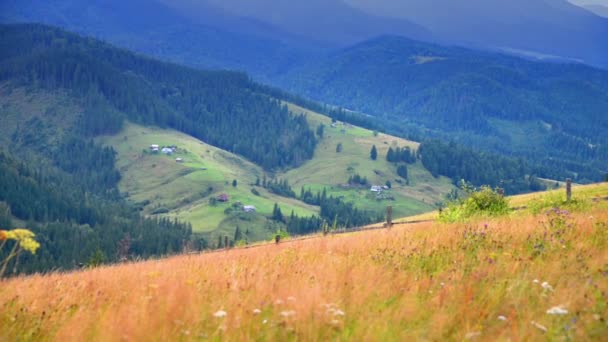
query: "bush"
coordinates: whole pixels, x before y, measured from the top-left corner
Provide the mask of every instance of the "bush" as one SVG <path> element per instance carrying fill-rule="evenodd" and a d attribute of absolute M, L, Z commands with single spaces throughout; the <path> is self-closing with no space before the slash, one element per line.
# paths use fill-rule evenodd
<path fill-rule="evenodd" d="M 439 219 L 444 222 L 455 222 L 476 216 L 498 216 L 508 214 L 510 210 L 508 200 L 496 189 L 486 186 L 476 191 L 467 187 L 463 186 L 466 195 L 463 198 L 457 199 L 449 203 L 447 208 L 441 212 Z"/>

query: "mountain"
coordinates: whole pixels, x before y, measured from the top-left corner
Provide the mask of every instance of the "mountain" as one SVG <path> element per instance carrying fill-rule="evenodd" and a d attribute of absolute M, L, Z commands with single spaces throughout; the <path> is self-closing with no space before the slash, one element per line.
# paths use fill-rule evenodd
<path fill-rule="evenodd" d="M 593 14 L 584 9 L 563 0 L 515 0 L 511 1 L 491 0 L 466 0 L 462 1 L 440 0 L 412 0 L 408 1 L 390 0 L 371 1 L 367 0 L 346 0 L 350 4 L 365 11 L 379 15 L 411 20 L 425 27 L 445 42 L 483 48 L 505 48 L 543 55 L 549 55 L 578 60 L 591 64 L 608 67 L 608 45 L 601 43 L 608 34 L 608 20 Z"/>
<path fill-rule="evenodd" d="M 595 13 L 599 16 L 606 18 L 608 18 L 608 6 L 601 5 L 597 4 L 590 4 L 588 5 L 583 6 L 583 7 L 591 12 Z"/>
<path fill-rule="evenodd" d="M 161 0 L 168 5 L 181 10 L 193 18 L 207 17 L 210 6 L 222 9 L 239 17 L 249 18 L 269 24 L 283 31 L 311 40 L 342 46 L 358 42 L 385 33 L 391 33 L 419 39 L 432 39 L 432 34 L 422 27 L 404 19 L 397 19 L 375 16 L 350 6 L 341 0 L 311 0 L 303 2 L 295 1 L 259 0 L 254 1 L 246 0 L 203 0 L 199 1 L 185 0 Z"/>
<path fill-rule="evenodd" d="M 106 40 L 116 45 L 177 63 L 208 69 L 244 70 L 265 81 L 274 74 L 282 72 L 298 62 L 315 56 L 324 51 L 324 47 L 289 34 L 267 24 L 250 19 L 237 17 L 219 8 L 197 6 L 197 16 L 190 16 L 179 8 L 174 8 L 155 0 L 133 0 L 129 1 L 107 0 L 82 1 L 78 0 L 8 0 L 0 2 L 0 22 L 9 23 L 20 23 L 37 22 L 61 27 L 72 31 Z"/>
<path fill-rule="evenodd" d="M 245 74 L 225 71 L 202 71 L 162 62 L 56 28 L 35 24 L 0 25 L 0 156 L 0 222 L 10 227 L 18 224 L 32 229 L 43 243 L 44 254 L 19 261 L 26 272 L 42 271 L 57 267 L 72 268 L 88 262 L 115 261 L 127 256 L 145 257 L 169 254 L 188 248 L 200 249 L 218 245 L 216 240 L 234 236 L 232 242 L 262 240 L 281 229 L 297 235 L 318 231 L 325 221 L 349 228 L 381 220 L 387 203 L 393 204 L 395 215 L 409 215 L 433 209 L 454 188 L 450 179 L 428 172 L 414 154 L 418 144 L 333 120 L 287 101 L 307 102 L 251 81 Z M 370 185 L 390 185 L 392 190 L 378 194 L 370 191 Z M 385 159 L 390 148 L 399 149 L 399 154 L 393 162 Z M 377 161 L 369 158 L 373 145 L 379 155 Z M 244 212 L 243 205 L 254 205 L 255 212 Z M 151 148 L 152 144 L 167 149 L 166 154 Z"/>
<path fill-rule="evenodd" d="M 372 114 L 388 123 L 399 122 L 418 137 L 434 136 L 458 141 L 485 149 L 527 158 L 550 165 L 554 171 L 562 170 L 552 176 L 599 180 L 607 170 L 608 142 L 603 133 L 608 127 L 608 72 L 580 64 L 540 63 L 499 54 L 423 43 L 402 38 L 388 36 L 371 40 L 340 51 L 287 73 L 280 83 L 288 90 L 321 101 Z"/>

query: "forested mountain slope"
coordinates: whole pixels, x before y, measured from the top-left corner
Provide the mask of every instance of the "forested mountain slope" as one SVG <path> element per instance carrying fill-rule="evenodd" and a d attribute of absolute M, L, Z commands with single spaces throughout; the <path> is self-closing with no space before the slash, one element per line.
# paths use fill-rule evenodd
<path fill-rule="evenodd" d="M 174 128 L 197 137 L 217 146 L 242 155 L 268 169 L 288 167 L 300 164 L 311 157 L 316 143 L 315 137 L 304 118 L 291 115 L 287 109 L 278 102 L 259 92 L 259 86 L 249 80 L 245 74 L 229 72 L 216 72 L 198 71 L 154 60 L 61 30 L 39 25 L 0 26 L 0 81 L 11 81 L 16 84 L 33 85 L 50 89 L 58 88 L 67 89 L 86 99 L 87 107 L 78 124 L 80 130 L 87 134 L 113 133 L 119 130 L 125 118 L 142 123 Z"/>
<path fill-rule="evenodd" d="M 292 71 L 281 82 L 287 89 L 311 98 L 364 112 L 402 124 L 410 134 L 448 138 L 482 148 L 539 161 L 552 167 L 555 172 L 548 177 L 578 177 L 581 181 L 598 180 L 608 168 L 608 142 L 605 133 L 608 128 L 608 72 L 578 64 L 539 63 L 502 55 L 452 47 L 446 47 L 414 41 L 398 37 L 387 36 L 371 40 L 341 51 Z"/>
<path fill-rule="evenodd" d="M 324 46 L 285 32 L 271 25 L 248 18 L 243 18 L 225 11 L 220 8 L 199 3 L 192 9 L 180 2 L 163 2 L 155 0 L 131 0 L 127 1 L 113 0 L 8 0 L 0 2 L 0 23 L 40 23 L 56 26 L 85 35 L 106 40 L 118 46 L 174 62 L 205 69 L 225 69 L 245 71 L 262 80 L 270 80 L 274 74 L 281 73 L 300 62 L 318 54 L 325 50 Z"/>

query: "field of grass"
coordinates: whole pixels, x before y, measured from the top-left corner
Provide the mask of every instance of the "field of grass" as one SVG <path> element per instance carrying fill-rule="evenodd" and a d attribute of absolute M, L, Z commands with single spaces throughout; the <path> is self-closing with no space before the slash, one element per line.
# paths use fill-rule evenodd
<path fill-rule="evenodd" d="M 361 340 L 370 341 L 443 340 L 525 341 L 534 340 L 604 340 L 608 333 L 608 202 L 594 202 L 591 195 L 584 195 L 591 205 L 576 211 L 554 210 L 534 215 L 526 211 L 500 218 L 474 220 L 458 224 L 424 223 L 396 226 L 390 229 L 315 238 L 271 245 L 106 267 L 65 274 L 59 273 L 16 278 L 0 281 L 0 340 L 88 340 L 196 340 L 231 341 L 256 340 Z M 605 184 L 589 192 L 606 191 Z"/>
<path fill-rule="evenodd" d="M 327 188 L 329 195 L 338 196 L 362 209 L 383 213 L 387 205 L 393 205 L 395 217 L 417 214 L 432 210 L 453 187 L 447 178 L 433 178 L 419 163 L 409 166 L 410 185 L 399 184 L 395 165 L 386 162 L 385 157 L 389 146 L 409 146 L 414 149 L 418 147 L 417 143 L 381 134 L 374 136 L 372 131 L 349 125 L 339 124 L 334 129 L 329 118 L 289 104 L 292 113 L 305 113 L 313 129 L 323 122 L 326 134 L 317 148 L 313 159 L 302 166 L 277 175 L 271 175 L 245 159 L 207 144 L 177 131 L 150 127 L 143 127 L 129 122 L 119 134 L 99 138 L 100 142 L 114 147 L 118 154 L 117 166 L 123 177 L 119 187 L 133 202 L 145 204 L 144 213 L 149 215 L 161 211 L 165 216 L 174 217 L 192 223 L 195 232 L 218 236 L 232 235 L 237 225 L 251 233 L 247 236 L 251 242 L 264 239 L 277 228 L 272 222 L 263 219 L 272 213 L 274 203 L 278 203 L 286 216 L 293 212 L 300 216 L 318 215 L 319 208 L 305 204 L 297 200 L 280 197 L 254 185 L 257 178 L 287 178 L 297 194 L 302 186 L 317 191 Z M 387 180 L 392 181 L 393 187 L 390 193 L 394 200 L 377 200 L 367 186 L 359 188 L 344 186 L 349 176 L 355 173 L 367 177 L 372 184 L 384 185 Z M 225 210 L 236 202 L 255 206 L 258 214 L 248 215 L 225 215 Z M 149 148 L 153 144 L 164 146 L 178 145 L 178 151 L 170 156 L 150 153 Z M 230 195 L 230 203 L 210 204 L 209 199 L 223 193 Z M 368 155 L 373 144 L 378 148 L 378 160 L 372 161 Z M 343 143 L 343 153 L 335 153 L 337 142 Z M 260 197 L 251 192 L 252 187 L 259 191 Z M 237 188 L 231 185 L 234 179 L 238 182 Z M 185 162 L 177 163 L 175 158 L 182 158 Z"/>
<path fill-rule="evenodd" d="M 244 221 L 252 233 L 251 239 L 266 238 L 269 232 L 265 232 L 258 215 L 271 215 L 274 203 L 281 203 L 282 210 L 286 213 L 294 212 L 302 216 L 309 216 L 317 213 L 318 209 L 300 202 L 285 199 L 258 188 L 260 196 L 254 195 L 251 191 L 257 177 L 263 177 L 263 169 L 241 158 L 176 131 L 142 126 L 128 123 L 120 134 L 101 138 L 102 143 L 113 146 L 118 153 L 117 166 L 123 177 L 119 187 L 135 202 L 150 201 L 143 213 L 150 214 L 159 208 L 167 208 L 170 212 L 167 216 L 179 218 L 192 224 L 195 231 L 200 232 L 214 231 L 218 234 L 233 234 L 236 226 L 227 227 L 225 223 L 233 220 L 223 212 L 234 203 L 240 202 L 244 205 L 255 205 L 258 214 L 249 221 Z M 153 154 L 148 149 L 153 143 L 162 146 L 176 145 L 179 149 L 173 155 Z M 223 193 L 230 195 L 230 202 L 211 205 L 209 200 Z M 182 158 L 184 163 L 177 163 L 175 158 Z M 234 188 L 231 182 L 236 179 L 238 185 Z"/>
<path fill-rule="evenodd" d="M 416 151 L 418 143 L 380 133 L 376 136 L 369 130 L 337 122 L 336 128 L 331 127 L 331 119 L 294 105 L 288 105 L 293 113 L 305 113 L 313 129 L 320 124 L 325 125 L 325 134 L 316 151 L 313 159 L 297 169 L 289 171 L 284 175 L 298 191 L 302 185 L 315 191 L 326 187 L 330 195 L 343 196 L 348 201 L 354 202 L 359 208 L 381 212 L 385 210 L 386 206 L 392 205 L 396 217 L 416 214 L 432 210 L 436 207 L 435 204 L 444 200 L 444 196 L 454 188 L 450 180 L 446 178 L 435 179 L 419 162 L 408 166 L 410 185 L 400 184 L 396 181 L 400 179 L 396 172 L 397 166 L 386 161 L 386 153 L 390 147 L 409 147 Z M 396 201 L 377 201 L 367 188 L 353 188 L 345 186 L 349 177 L 355 173 L 366 177 L 372 185 L 383 185 L 389 180 L 392 184 L 391 194 Z M 370 149 L 375 145 L 378 151 L 378 158 L 374 161 L 370 159 Z M 342 143 L 343 149 L 341 153 L 336 152 L 337 143 Z"/>

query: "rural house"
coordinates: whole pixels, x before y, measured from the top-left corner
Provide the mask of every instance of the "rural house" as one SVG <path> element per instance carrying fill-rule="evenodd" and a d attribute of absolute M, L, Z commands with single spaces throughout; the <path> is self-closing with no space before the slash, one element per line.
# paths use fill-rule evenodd
<path fill-rule="evenodd" d="M 247 213 L 255 213 L 256 211 L 256 207 L 252 205 L 247 205 L 243 206 L 243 211 Z"/>
<path fill-rule="evenodd" d="M 381 186 L 377 186 L 375 185 L 370 188 L 371 193 L 372 192 L 381 192 L 383 191 L 383 187 Z"/>
<path fill-rule="evenodd" d="M 218 201 L 223 202 L 228 202 L 229 200 L 229 195 L 227 194 L 220 194 L 217 198 Z"/>

